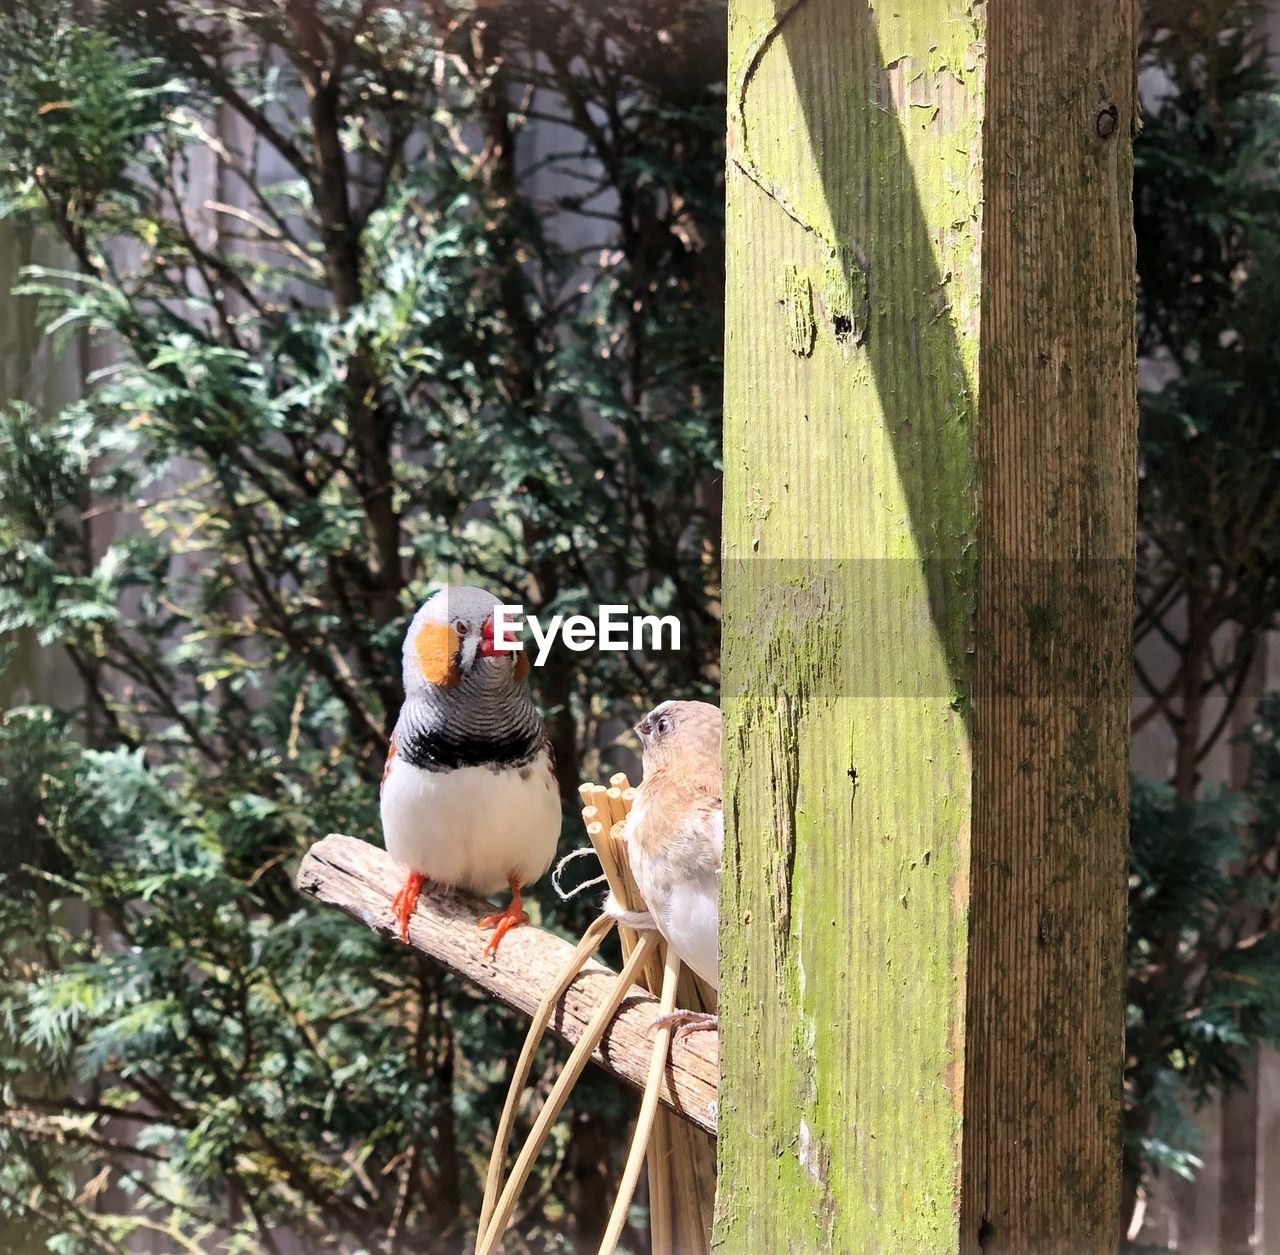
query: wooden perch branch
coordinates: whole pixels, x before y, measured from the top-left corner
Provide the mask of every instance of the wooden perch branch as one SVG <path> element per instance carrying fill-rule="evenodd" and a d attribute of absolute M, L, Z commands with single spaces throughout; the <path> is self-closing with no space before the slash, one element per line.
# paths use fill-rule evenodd
<path fill-rule="evenodd" d="M 409 945 L 484 989 L 509 1006 L 529 1016 L 575 950 L 572 943 L 528 924 L 509 932 L 494 959 L 483 959 L 483 935 L 476 930 L 478 920 L 493 911 L 491 905 L 462 892 L 423 892 L 409 927 Z M 316 843 L 302 860 L 296 879 L 299 890 L 339 909 L 382 935 L 394 936 L 391 901 L 403 883 L 403 872 L 383 850 L 352 837 L 334 834 Z M 659 1093 L 659 1101 L 682 1118 L 715 1135 L 718 1070 L 718 1035 L 699 1032 L 672 1044 Z M 643 1090 L 653 1051 L 653 1040 L 646 1031 L 658 1011 L 658 999 L 634 985 L 591 1059 L 638 1090 Z M 559 1001 L 549 1029 L 569 1044 L 577 1043 L 616 974 L 594 960 L 586 966 Z"/>

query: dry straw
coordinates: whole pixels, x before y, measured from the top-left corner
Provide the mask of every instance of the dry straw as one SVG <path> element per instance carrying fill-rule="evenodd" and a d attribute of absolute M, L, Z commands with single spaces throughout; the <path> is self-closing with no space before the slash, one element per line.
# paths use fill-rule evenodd
<path fill-rule="evenodd" d="M 511 1133 L 536 1052 L 557 1003 L 615 923 L 603 915 L 591 924 L 573 955 L 536 1010 L 513 1076 L 495 1138 L 475 1248 L 476 1255 L 491 1255 L 498 1250 L 521 1190 L 560 1110 L 633 983 L 658 996 L 660 1016 L 679 1006 L 696 1010 L 713 1008 L 714 997 L 682 967 L 657 934 L 618 926 L 624 964 L 545 1101 L 504 1185 L 502 1178 Z M 655 1032 L 654 1049 L 639 1112 L 615 1203 L 598 1254 L 612 1255 L 624 1229 L 642 1165 L 647 1159 L 651 1242 L 654 1255 L 697 1255 L 708 1250 L 710 1208 L 714 1186 L 714 1146 L 706 1134 L 658 1106 L 658 1093 L 669 1048 L 670 1028 L 664 1027 Z M 588 783 L 579 788 L 584 826 L 615 898 L 628 912 L 647 909 L 628 868 L 623 828 L 636 794 L 624 773 L 617 773 L 606 786 Z"/>

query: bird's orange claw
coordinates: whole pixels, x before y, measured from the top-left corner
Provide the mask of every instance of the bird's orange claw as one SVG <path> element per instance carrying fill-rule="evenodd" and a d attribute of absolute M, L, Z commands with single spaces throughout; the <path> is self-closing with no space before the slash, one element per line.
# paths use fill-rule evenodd
<path fill-rule="evenodd" d="M 392 910 L 399 927 L 399 934 L 401 941 L 407 944 L 409 921 L 414 911 L 425 878 L 417 872 L 409 872 L 405 884 L 393 901 Z"/>
<path fill-rule="evenodd" d="M 483 954 L 486 959 L 494 956 L 502 939 L 510 929 L 528 921 L 529 917 L 522 907 L 519 877 L 512 875 L 508 882 L 513 896 L 506 910 L 485 917 L 476 923 L 478 928 L 493 928 L 494 932 L 487 942 Z"/>

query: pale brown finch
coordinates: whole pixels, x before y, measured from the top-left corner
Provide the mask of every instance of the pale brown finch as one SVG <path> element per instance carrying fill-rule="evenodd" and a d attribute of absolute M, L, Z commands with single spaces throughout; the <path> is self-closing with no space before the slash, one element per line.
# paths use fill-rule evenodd
<path fill-rule="evenodd" d="M 629 863 L 649 912 L 621 912 L 612 899 L 606 909 L 633 927 L 656 927 L 684 964 L 715 989 L 719 988 L 718 935 L 719 881 L 723 847 L 721 744 L 722 717 L 718 707 L 698 701 L 667 701 L 654 708 L 635 728 L 642 741 L 644 774 L 625 828 Z M 681 1010 L 654 1023 L 679 1023 L 684 1032 L 717 1027 L 716 1016 Z"/>

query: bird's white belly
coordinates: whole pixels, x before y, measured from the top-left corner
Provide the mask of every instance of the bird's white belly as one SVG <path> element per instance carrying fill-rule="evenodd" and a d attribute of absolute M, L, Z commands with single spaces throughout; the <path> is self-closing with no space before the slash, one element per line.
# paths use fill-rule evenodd
<path fill-rule="evenodd" d="M 687 882 L 676 886 L 655 907 L 649 906 L 659 930 L 687 966 L 715 989 L 719 989 L 718 937 L 718 901 L 713 891 L 718 887 L 713 882 L 710 886 Z"/>
<path fill-rule="evenodd" d="M 659 855 L 648 853 L 631 844 L 629 851 L 632 870 L 644 901 L 661 934 L 674 949 L 685 965 L 715 989 L 719 990 L 719 927 L 718 876 L 706 874 L 679 874 Z"/>
<path fill-rule="evenodd" d="M 396 759 L 386 777 L 381 794 L 381 814 L 386 848 L 394 859 L 434 883 L 461 887 L 484 896 L 506 887 L 509 875 L 518 875 L 521 884 L 532 884 L 544 875 L 554 856 L 561 825 L 559 797 L 547 758 L 542 754 L 524 769 L 492 769 L 484 765 L 432 772 Z"/>

